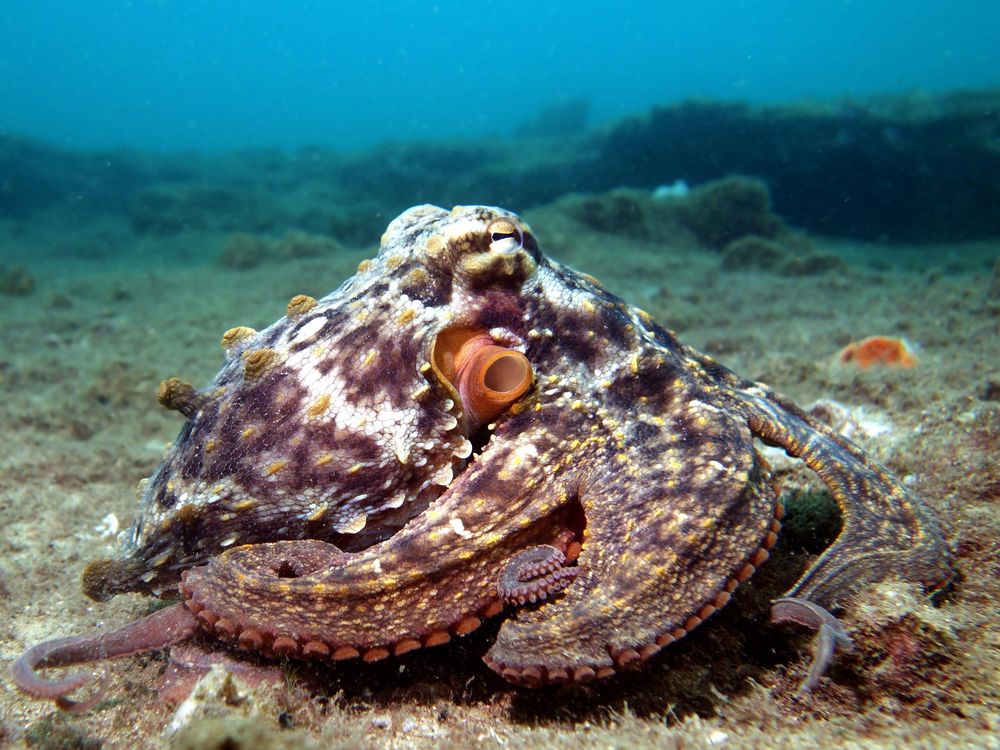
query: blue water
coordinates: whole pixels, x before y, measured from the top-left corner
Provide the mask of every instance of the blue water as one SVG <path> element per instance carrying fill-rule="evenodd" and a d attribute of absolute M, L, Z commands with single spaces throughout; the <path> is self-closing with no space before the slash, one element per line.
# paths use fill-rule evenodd
<path fill-rule="evenodd" d="M 5 0 L 0 6 L 0 132 L 28 135 L 78 148 L 125 146 L 166 150 L 319 144 L 354 148 L 377 141 L 507 133 L 548 104 L 579 96 L 591 101 L 593 120 L 607 120 L 690 96 L 759 101 L 920 90 L 1000 85 L 1000 8 L 995 0 L 815 0 L 756 1 L 512 2 L 402 0 L 395 2 L 156 1 Z"/>

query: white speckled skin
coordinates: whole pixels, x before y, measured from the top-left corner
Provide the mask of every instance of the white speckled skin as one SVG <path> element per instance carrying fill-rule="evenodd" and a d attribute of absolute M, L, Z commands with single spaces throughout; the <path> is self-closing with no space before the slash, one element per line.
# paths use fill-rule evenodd
<path fill-rule="evenodd" d="M 181 571 L 239 543 L 309 538 L 333 540 L 346 549 L 360 548 L 389 535 L 441 493 L 472 451 L 456 395 L 434 377 L 428 367 L 431 347 L 440 329 L 477 320 L 478 302 L 448 278 L 448 300 L 435 293 L 437 282 L 428 279 L 426 256 L 480 226 L 482 210 L 449 211 L 420 205 L 398 217 L 383 235 L 380 252 L 338 289 L 304 310 L 290 306 L 290 313 L 261 332 L 244 329 L 227 338 L 226 361 L 157 471 L 140 485 L 140 508 L 132 527 L 123 532 L 121 558 L 96 564 L 85 575 L 85 589 L 98 599 L 126 590 L 170 591 Z M 506 346 L 524 349 L 520 336 L 503 326 L 491 326 L 494 337 Z M 261 373 L 248 367 L 248 356 L 256 352 L 274 353 Z M 490 220 L 513 215 L 495 209 Z"/>

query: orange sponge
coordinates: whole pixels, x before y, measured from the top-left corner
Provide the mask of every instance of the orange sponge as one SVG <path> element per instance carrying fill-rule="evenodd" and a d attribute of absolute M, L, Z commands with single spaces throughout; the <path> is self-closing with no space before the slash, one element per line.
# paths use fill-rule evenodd
<path fill-rule="evenodd" d="M 862 369 L 866 369 L 874 365 L 882 365 L 905 368 L 912 368 L 917 364 L 917 360 L 907 344 L 903 339 L 884 336 L 871 336 L 859 342 L 853 342 L 844 347 L 839 353 L 838 358 L 840 362 L 846 364 L 851 363 Z"/>

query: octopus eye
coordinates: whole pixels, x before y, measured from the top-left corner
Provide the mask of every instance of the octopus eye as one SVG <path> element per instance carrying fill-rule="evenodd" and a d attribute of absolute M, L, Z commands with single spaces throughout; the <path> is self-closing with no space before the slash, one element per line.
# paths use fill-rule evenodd
<path fill-rule="evenodd" d="M 514 224 L 507 220 L 496 220 L 488 228 L 491 240 L 489 248 L 491 252 L 503 255 L 512 255 L 518 252 L 523 246 L 523 232 Z"/>

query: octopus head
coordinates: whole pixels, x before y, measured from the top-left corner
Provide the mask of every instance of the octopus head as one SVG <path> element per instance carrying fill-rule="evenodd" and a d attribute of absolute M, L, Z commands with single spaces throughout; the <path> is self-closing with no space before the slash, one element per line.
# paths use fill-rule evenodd
<path fill-rule="evenodd" d="M 92 563 L 84 573 L 84 592 L 99 601 L 124 591 L 172 593 L 182 571 L 237 545 L 292 539 L 321 539 L 353 551 L 386 539 L 445 492 L 472 456 L 486 441 L 490 425 L 532 398 L 533 373 L 527 350 L 524 292 L 543 261 L 529 228 L 514 215 L 491 207 L 413 207 L 390 224 L 375 258 L 362 262 L 356 275 L 322 300 L 300 295 L 290 301 L 286 315 L 261 332 L 239 326 L 223 335 L 226 361 L 213 382 L 201 391 L 174 377 L 160 385 L 160 402 L 186 416 L 186 423 L 158 469 L 139 485 L 139 510 L 133 525 L 122 534 L 120 555 Z"/>

